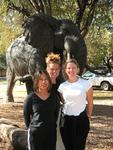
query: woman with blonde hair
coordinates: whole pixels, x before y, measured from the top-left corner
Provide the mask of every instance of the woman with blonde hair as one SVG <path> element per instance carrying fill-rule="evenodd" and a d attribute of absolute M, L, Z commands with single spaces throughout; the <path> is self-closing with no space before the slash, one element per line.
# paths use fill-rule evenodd
<path fill-rule="evenodd" d="M 47 56 L 45 62 L 46 60 L 46 69 L 50 76 L 52 83 L 52 90 L 58 97 L 59 95 L 59 99 L 60 103 L 62 103 L 61 100 L 61 98 L 58 91 L 57 90 L 61 82 L 63 82 L 63 80 L 61 76 L 60 77 L 61 63 L 61 59 L 59 55 L 60 54 L 49 53 Z M 60 113 L 59 116 L 57 123 L 57 129 L 56 142 L 57 140 L 56 146 L 56 150 L 64 150 L 64 145 L 63 145 L 59 129 L 59 127 Z"/>
<path fill-rule="evenodd" d="M 46 58 L 45 60 L 46 62 L 46 69 L 50 76 L 52 83 L 52 89 L 56 91 L 57 93 L 57 89 L 59 85 L 61 82 L 59 78 L 59 74 L 61 69 L 61 60 L 59 54 L 49 53 Z"/>
<path fill-rule="evenodd" d="M 65 148 L 65 150 L 84 150 L 86 141 L 90 127 L 89 121 L 90 121 L 93 109 L 93 92 L 92 85 L 89 80 L 86 80 L 82 78 L 78 75 L 80 70 L 79 65 L 75 59 L 68 59 L 64 65 L 64 70 L 63 70 L 66 81 L 60 84 L 58 90 L 63 98 L 64 100 L 64 105 L 63 109 L 64 117 L 64 124 L 60 129 L 62 138 Z"/>

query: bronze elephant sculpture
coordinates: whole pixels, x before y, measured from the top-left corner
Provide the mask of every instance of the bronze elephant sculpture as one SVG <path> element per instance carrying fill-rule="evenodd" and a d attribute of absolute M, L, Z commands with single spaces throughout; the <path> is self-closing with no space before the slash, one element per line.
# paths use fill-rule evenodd
<path fill-rule="evenodd" d="M 14 101 L 12 92 L 17 78 L 25 81 L 28 93 L 29 93 L 29 88 L 30 84 L 29 75 L 32 76 L 36 70 L 40 69 L 45 68 L 45 59 L 46 55 L 50 52 L 59 53 L 63 61 L 67 57 L 71 57 L 76 58 L 80 66 L 80 72 L 82 73 L 86 63 L 87 55 L 87 50 L 84 39 L 83 39 L 77 26 L 71 20 L 65 19 L 59 20 L 53 17 L 43 14 L 35 14 L 27 19 L 23 24 L 24 31 L 21 37 L 19 37 L 11 44 L 6 53 L 7 67 L 7 77 L 8 81 L 7 94 L 7 101 Z"/>

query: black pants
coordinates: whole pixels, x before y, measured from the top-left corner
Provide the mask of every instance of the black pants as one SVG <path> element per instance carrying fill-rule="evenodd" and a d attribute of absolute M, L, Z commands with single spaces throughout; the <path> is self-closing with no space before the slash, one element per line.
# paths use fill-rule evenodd
<path fill-rule="evenodd" d="M 85 111 L 83 112 L 78 116 L 67 116 L 66 114 L 65 119 L 64 126 L 60 128 L 61 135 L 65 148 L 65 150 L 83 150 L 85 149 L 85 145 L 86 141 L 89 131 L 89 120 Z"/>
<path fill-rule="evenodd" d="M 56 131 L 55 127 L 53 130 L 52 127 L 49 128 L 42 128 L 44 129 L 36 128 L 30 128 L 28 131 L 28 146 L 29 150 L 55 150 L 56 148 Z"/>

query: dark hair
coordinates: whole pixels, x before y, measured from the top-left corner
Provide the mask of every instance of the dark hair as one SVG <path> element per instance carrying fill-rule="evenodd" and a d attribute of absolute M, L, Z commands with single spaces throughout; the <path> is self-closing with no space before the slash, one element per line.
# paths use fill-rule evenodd
<path fill-rule="evenodd" d="M 72 58 L 72 59 L 65 60 L 67 61 L 64 63 L 62 72 L 65 79 L 68 79 L 68 77 L 65 71 L 66 68 L 68 63 L 73 63 L 78 67 L 76 68 L 80 68 L 78 63 L 76 59 Z"/>
<path fill-rule="evenodd" d="M 36 92 L 38 87 L 37 86 L 38 83 L 42 74 L 45 74 L 49 83 L 48 93 L 49 91 L 50 93 L 52 86 L 52 84 L 51 79 L 47 71 L 45 70 L 39 70 L 41 71 L 37 71 L 34 75 L 33 77 L 34 85 L 34 91 Z"/>

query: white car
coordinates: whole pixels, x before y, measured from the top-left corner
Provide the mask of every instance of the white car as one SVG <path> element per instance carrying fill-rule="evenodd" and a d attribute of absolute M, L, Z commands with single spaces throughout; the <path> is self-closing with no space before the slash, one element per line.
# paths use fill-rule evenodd
<path fill-rule="evenodd" d="M 81 76 L 86 79 L 91 80 L 93 86 L 97 87 L 101 87 L 101 89 L 106 91 L 112 89 L 113 89 L 113 75 L 112 74 L 102 75 L 98 75 L 93 73 L 89 71 L 87 71 Z"/>

